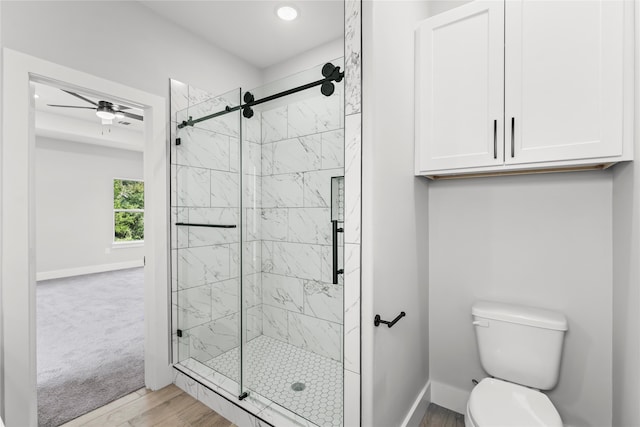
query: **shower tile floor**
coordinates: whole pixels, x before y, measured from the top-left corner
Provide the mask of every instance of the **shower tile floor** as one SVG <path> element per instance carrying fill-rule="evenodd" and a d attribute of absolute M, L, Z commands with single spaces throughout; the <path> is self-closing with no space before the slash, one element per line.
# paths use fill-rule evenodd
<path fill-rule="evenodd" d="M 343 413 L 343 371 L 341 363 L 269 337 L 262 335 L 248 342 L 246 349 L 245 387 L 320 426 L 341 426 Z M 237 380 L 239 357 L 239 349 L 235 348 L 204 363 L 226 377 Z M 303 383 L 306 387 L 301 391 L 294 391 L 291 386 L 295 383 Z"/>

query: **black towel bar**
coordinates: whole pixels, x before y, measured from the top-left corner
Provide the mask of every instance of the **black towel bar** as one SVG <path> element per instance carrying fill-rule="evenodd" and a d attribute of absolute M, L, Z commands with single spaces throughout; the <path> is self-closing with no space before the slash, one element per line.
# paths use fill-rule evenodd
<path fill-rule="evenodd" d="M 220 228 L 235 228 L 238 226 L 234 225 L 230 225 L 210 224 L 188 223 L 180 222 L 178 222 L 174 225 L 179 226 L 186 226 L 199 227 Z"/>

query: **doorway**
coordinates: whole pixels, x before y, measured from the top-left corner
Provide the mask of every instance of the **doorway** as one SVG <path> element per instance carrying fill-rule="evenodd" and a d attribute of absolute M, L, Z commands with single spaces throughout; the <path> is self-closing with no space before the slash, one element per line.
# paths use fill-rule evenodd
<path fill-rule="evenodd" d="M 34 83 L 43 83 L 60 89 L 102 97 L 110 96 L 116 102 L 144 110 L 144 163 L 145 199 L 144 298 L 144 382 L 147 388 L 158 389 L 171 382 L 170 351 L 167 247 L 168 243 L 168 184 L 165 98 L 138 90 L 4 48 L 3 63 L 2 208 L 2 310 L 4 329 L 3 364 L 4 382 L 3 414 L 6 425 L 37 426 L 36 355 L 36 288 L 35 153 L 35 118 Z"/>
<path fill-rule="evenodd" d="M 55 427 L 144 387 L 144 168 L 144 112 L 134 107 L 120 104 L 108 97 L 97 97 L 87 93 L 70 91 L 34 81 L 35 117 L 35 150 L 36 286 L 38 425 Z"/>

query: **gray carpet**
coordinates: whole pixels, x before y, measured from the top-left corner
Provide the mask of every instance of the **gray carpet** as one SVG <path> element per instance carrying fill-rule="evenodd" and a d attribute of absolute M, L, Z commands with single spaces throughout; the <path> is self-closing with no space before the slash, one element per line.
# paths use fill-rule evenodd
<path fill-rule="evenodd" d="M 143 387 L 144 381 L 143 267 L 124 270 L 43 281 L 37 283 L 37 313 L 38 413 L 40 426 L 55 427 Z"/>

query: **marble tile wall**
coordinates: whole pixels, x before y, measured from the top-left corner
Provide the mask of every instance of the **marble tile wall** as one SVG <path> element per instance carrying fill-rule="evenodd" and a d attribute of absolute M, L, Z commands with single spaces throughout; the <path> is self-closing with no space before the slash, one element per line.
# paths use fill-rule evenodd
<path fill-rule="evenodd" d="M 338 284 L 332 284 L 331 177 L 344 176 L 344 123 L 341 106 L 343 90 L 340 83 L 331 98 L 311 91 L 309 97 L 262 111 L 262 207 L 261 211 L 263 334 L 338 361 L 342 361 L 343 286 L 341 276 Z"/>
<path fill-rule="evenodd" d="M 362 154 L 363 145 L 362 136 L 362 57 L 362 0 L 345 0 L 345 159 L 345 288 L 343 337 L 344 341 L 344 414 L 343 421 L 345 427 L 356 427 L 361 425 L 361 351 L 360 346 L 361 332 L 361 259 L 360 255 L 361 235 L 361 197 L 362 193 L 361 176 Z"/>

